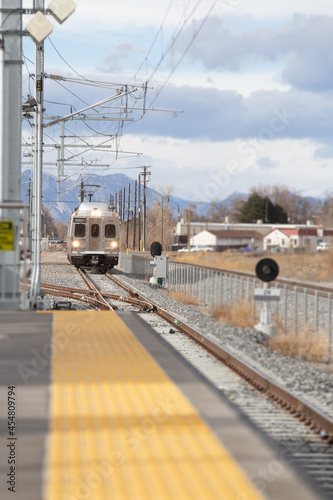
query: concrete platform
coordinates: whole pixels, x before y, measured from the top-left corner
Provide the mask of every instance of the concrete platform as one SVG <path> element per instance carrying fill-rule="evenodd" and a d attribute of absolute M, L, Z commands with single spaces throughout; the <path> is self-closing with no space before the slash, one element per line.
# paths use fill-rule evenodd
<path fill-rule="evenodd" d="M 1 436 L 0 469 L 1 475 L 0 498 L 24 500 L 112 500 L 213 499 L 248 500 L 269 499 L 316 500 L 325 498 L 290 465 L 288 457 L 270 443 L 208 382 L 134 313 L 116 313 L 108 311 L 58 311 L 53 313 L 23 312 L 0 312 L 0 428 Z M 15 431 L 11 434 L 7 416 L 8 394 L 13 392 L 15 400 Z M 14 460 L 13 482 L 16 492 L 8 491 L 7 476 L 11 470 L 7 459 Z"/>

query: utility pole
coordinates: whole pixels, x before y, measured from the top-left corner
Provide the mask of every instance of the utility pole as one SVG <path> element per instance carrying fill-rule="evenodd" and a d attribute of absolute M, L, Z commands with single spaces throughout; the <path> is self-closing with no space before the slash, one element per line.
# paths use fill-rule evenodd
<path fill-rule="evenodd" d="M 191 207 L 189 204 L 188 209 L 188 250 L 190 253 L 190 245 L 191 229 Z"/>
<path fill-rule="evenodd" d="M 146 249 L 146 235 L 147 231 L 146 224 L 147 211 L 146 200 L 146 186 L 147 182 L 146 177 L 151 174 L 148 170 L 149 166 L 143 166 L 143 172 L 140 174 L 143 175 L 144 181 L 143 203 L 143 251 L 147 250 Z"/>
<path fill-rule="evenodd" d="M 18 310 L 20 302 L 19 275 L 20 256 L 19 251 L 20 219 L 20 213 L 19 209 L 23 207 L 21 199 L 21 141 L 22 93 L 21 89 L 22 75 L 22 0 L 0 0 L 0 19 L 1 23 L 0 46 L 0 97 L 1 101 L 0 108 L 0 205 L 1 242 L 0 249 L 0 309 L 9 310 Z"/>
<path fill-rule="evenodd" d="M 80 199 L 80 202 L 83 203 L 85 198 L 85 193 L 84 180 L 81 180 L 80 187 L 79 195 Z"/>
<path fill-rule="evenodd" d="M 141 236 L 141 174 L 139 174 L 139 178 L 138 197 L 138 204 L 139 222 L 138 220 L 139 226 L 138 236 L 139 244 L 139 249 L 140 253 L 142 249 Z"/>
<path fill-rule="evenodd" d="M 122 199 L 123 205 L 122 209 L 123 219 L 125 223 L 126 214 L 125 207 L 125 201 L 126 191 L 124 186 L 123 190 L 123 194 Z"/>
<path fill-rule="evenodd" d="M 135 251 L 136 239 L 136 227 L 137 205 L 137 180 L 135 180 L 135 193 L 134 210 L 134 220 L 133 237 L 133 251 Z"/>
<path fill-rule="evenodd" d="M 121 223 L 123 219 L 122 212 L 122 190 L 120 190 L 119 193 L 119 216 Z"/>
<path fill-rule="evenodd" d="M 129 221 L 130 203 L 130 184 L 129 182 L 128 195 L 128 201 L 127 218 L 127 226 L 126 243 L 126 249 L 128 249 L 129 237 Z"/>

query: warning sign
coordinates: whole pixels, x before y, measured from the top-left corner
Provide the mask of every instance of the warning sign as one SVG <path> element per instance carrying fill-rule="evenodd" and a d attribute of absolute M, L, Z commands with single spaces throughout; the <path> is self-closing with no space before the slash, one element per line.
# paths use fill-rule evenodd
<path fill-rule="evenodd" d="M 12 221 L 0 221 L 0 251 L 10 251 L 14 250 L 14 225 Z"/>

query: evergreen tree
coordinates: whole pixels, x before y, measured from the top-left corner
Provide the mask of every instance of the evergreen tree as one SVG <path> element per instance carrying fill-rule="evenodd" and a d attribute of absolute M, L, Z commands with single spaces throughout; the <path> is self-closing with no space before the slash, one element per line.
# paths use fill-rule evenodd
<path fill-rule="evenodd" d="M 253 223 L 258 220 L 262 220 L 268 223 L 287 223 L 288 219 L 287 213 L 285 211 L 280 205 L 274 205 L 271 201 L 267 196 L 262 197 L 257 193 L 253 193 L 244 204 L 241 210 L 239 221 L 245 223 Z"/>

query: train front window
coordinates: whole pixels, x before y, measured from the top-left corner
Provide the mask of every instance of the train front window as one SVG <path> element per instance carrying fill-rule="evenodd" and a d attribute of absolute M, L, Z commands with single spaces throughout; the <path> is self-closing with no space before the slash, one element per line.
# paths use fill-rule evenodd
<path fill-rule="evenodd" d="M 85 237 L 86 232 L 85 228 L 85 224 L 75 224 L 74 235 L 74 237 L 83 238 Z"/>
<path fill-rule="evenodd" d="M 96 237 L 96 239 L 99 235 L 99 224 L 92 224 L 91 229 L 91 235 L 92 237 Z"/>
<path fill-rule="evenodd" d="M 116 229 L 114 224 L 106 224 L 105 227 L 105 237 L 108 238 L 115 238 L 116 236 Z"/>

